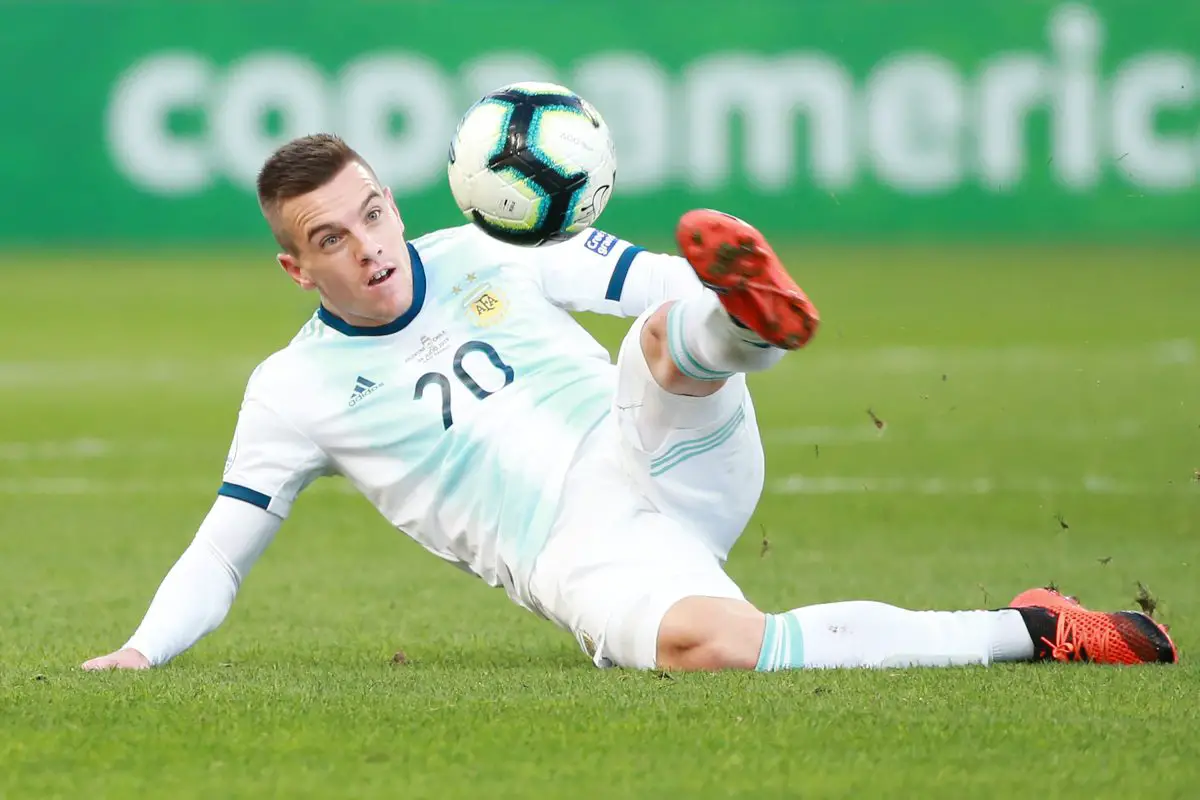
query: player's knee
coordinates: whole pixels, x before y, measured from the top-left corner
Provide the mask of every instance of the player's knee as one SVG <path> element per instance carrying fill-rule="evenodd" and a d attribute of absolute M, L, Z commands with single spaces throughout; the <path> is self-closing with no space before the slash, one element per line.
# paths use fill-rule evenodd
<path fill-rule="evenodd" d="M 757 664 L 765 623 L 765 616 L 747 601 L 709 597 L 690 597 L 679 602 L 668 611 L 659 628 L 657 665 L 660 669 L 687 671 L 746 670 L 754 668 Z"/>
<path fill-rule="evenodd" d="M 670 354 L 667 330 L 667 314 L 674 302 L 668 302 L 657 309 L 644 323 L 640 335 L 641 346 L 648 368 L 656 383 L 663 389 L 672 394 L 701 397 L 711 395 L 725 385 L 725 381 L 700 381 L 689 377 L 679 370 Z"/>

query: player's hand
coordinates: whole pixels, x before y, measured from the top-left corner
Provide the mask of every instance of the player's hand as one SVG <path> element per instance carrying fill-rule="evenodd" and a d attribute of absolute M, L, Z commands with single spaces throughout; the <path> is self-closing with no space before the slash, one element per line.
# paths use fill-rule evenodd
<path fill-rule="evenodd" d="M 149 669 L 151 665 L 147 658 L 137 650 L 130 648 L 126 648 L 103 656 L 91 659 L 82 665 L 82 669 L 86 671 L 95 671 L 111 669 Z"/>

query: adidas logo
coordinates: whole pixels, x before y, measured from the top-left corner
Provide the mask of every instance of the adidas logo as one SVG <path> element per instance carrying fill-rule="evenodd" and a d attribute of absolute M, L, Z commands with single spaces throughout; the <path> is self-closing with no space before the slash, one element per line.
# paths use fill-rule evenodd
<path fill-rule="evenodd" d="M 384 385 L 381 383 L 376 383 L 360 375 L 358 376 L 349 401 L 348 406 L 352 408 L 379 388 Z"/>

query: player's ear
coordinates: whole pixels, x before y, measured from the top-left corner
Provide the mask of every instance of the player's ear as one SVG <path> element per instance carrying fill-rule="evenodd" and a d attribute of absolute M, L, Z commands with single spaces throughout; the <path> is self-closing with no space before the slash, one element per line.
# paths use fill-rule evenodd
<path fill-rule="evenodd" d="M 304 274 L 294 256 L 286 252 L 277 254 L 277 260 L 280 266 L 294 282 L 304 290 L 311 290 L 315 288 L 315 284 Z"/>

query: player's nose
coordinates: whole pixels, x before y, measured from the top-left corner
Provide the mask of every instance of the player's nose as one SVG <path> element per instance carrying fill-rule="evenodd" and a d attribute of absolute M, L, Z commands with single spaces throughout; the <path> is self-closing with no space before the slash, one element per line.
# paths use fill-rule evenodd
<path fill-rule="evenodd" d="M 358 254 L 360 262 L 364 265 L 368 265 L 381 260 L 383 256 L 383 248 L 381 244 L 368 234 L 364 233 L 357 236 L 358 246 Z"/>

